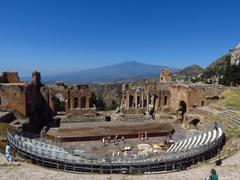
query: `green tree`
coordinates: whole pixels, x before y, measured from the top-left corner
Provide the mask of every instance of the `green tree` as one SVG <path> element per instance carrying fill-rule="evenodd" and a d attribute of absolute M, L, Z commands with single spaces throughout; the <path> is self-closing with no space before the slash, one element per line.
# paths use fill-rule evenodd
<path fill-rule="evenodd" d="M 61 101 L 60 100 L 60 99 L 54 96 L 53 97 L 54 104 L 55 110 L 55 111 L 60 112 L 61 111 L 65 111 L 65 103 Z"/>
<path fill-rule="evenodd" d="M 120 105 L 114 100 L 112 100 L 112 102 L 110 106 L 109 105 L 107 109 L 110 110 L 114 110 Z"/>
<path fill-rule="evenodd" d="M 232 70 L 233 70 L 231 66 L 231 59 L 227 59 L 227 65 L 226 66 L 224 75 L 223 80 L 224 85 L 228 85 L 228 87 L 231 83 L 232 79 L 232 72 L 233 74 Z"/>
<path fill-rule="evenodd" d="M 105 103 L 102 98 L 103 97 L 98 97 L 94 94 L 92 95 L 93 103 L 95 104 L 98 111 L 105 111 L 107 108 Z"/>

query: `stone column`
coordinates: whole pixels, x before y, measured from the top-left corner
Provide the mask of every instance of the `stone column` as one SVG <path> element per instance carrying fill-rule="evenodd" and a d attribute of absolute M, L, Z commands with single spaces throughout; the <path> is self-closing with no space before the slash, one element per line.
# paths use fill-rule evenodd
<path fill-rule="evenodd" d="M 138 98 L 136 97 L 138 97 L 138 93 L 136 91 L 134 97 L 135 105 L 135 109 L 139 108 L 138 107 L 138 101 L 137 103 Z"/>
<path fill-rule="evenodd" d="M 147 92 L 147 111 L 149 111 L 149 92 Z"/>
<path fill-rule="evenodd" d="M 70 98 L 70 109 L 73 109 L 74 107 L 74 97 L 71 93 Z"/>
<path fill-rule="evenodd" d="M 183 120 L 185 128 L 189 129 L 189 117 L 188 113 L 185 113 L 184 115 L 184 119 Z"/>
<path fill-rule="evenodd" d="M 53 112 L 55 111 L 54 106 L 53 95 L 51 93 L 49 96 L 49 105 Z"/>
<path fill-rule="evenodd" d="M 90 106 L 89 107 L 90 103 L 90 99 L 88 95 L 86 98 L 86 108 L 89 108 Z"/>
<path fill-rule="evenodd" d="M 65 108 L 67 109 L 64 110 L 68 111 L 70 108 L 70 90 L 68 90 L 67 93 L 67 104 L 66 102 L 67 108 L 66 107 L 65 105 Z"/>
<path fill-rule="evenodd" d="M 82 97 L 80 93 L 79 95 L 79 108 L 81 108 L 82 107 L 81 102 L 81 97 Z"/>
<path fill-rule="evenodd" d="M 127 92 L 127 109 L 131 108 L 130 107 L 130 95 L 128 90 Z"/>
<path fill-rule="evenodd" d="M 141 97 L 142 103 L 141 101 L 142 105 L 141 103 L 142 108 L 144 108 L 144 92 L 141 92 Z"/>

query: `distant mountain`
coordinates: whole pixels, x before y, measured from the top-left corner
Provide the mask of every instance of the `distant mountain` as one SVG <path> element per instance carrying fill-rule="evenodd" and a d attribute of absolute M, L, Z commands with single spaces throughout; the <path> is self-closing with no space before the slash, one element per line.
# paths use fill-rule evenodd
<path fill-rule="evenodd" d="M 192 65 L 187 67 L 183 69 L 180 69 L 182 70 L 176 72 L 176 75 L 182 77 L 187 78 L 191 78 L 196 76 L 200 74 L 204 71 L 204 69 L 198 65 Z"/>
<path fill-rule="evenodd" d="M 117 64 L 91 69 L 77 72 L 59 74 L 55 75 L 47 76 L 43 76 L 42 79 L 43 82 L 49 82 L 47 83 L 58 81 L 62 81 L 70 83 L 86 83 L 90 84 L 101 83 L 110 83 L 119 82 L 132 81 L 154 77 L 159 76 L 160 71 L 165 68 L 169 68 L 171 71 L 175 72 L 178 70 L 175 68 L 168 67 L 157 65 L 152 65 L 141 63 L 134 61 L 127 61 L 129 62 L 125 62 Z"/>

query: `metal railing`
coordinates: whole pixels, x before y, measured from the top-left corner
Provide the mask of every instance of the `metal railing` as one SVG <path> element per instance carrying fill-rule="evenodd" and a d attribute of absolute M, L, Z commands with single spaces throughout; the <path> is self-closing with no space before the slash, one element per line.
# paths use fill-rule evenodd
<path fill-rule="evenodd" d="M 19 154 L 25 158 L 30 160 L 34 163 L 44 166 L 63 170 L 79 172 L 112 173 L 137 173 L 152 172 L 156 171 L 161 172 L 182 170 L 200 161 L 203 161 L 211 158 L 217 155 L 218 152 L 222 147 L 224 143 L 224 134 L 210 143 L 191 149 L 174 152 L 163 152 L 155 154 L 143 155 L 131 155 L 124 157 L 111 157 L 106 159 L 96 158 L 91 158 L 84 155 L 74 156 L 73 154 L 58 146 L 50 144 L 33 139 L 27 138 L 19 135 L 13 131 L 7 131 L 7 140 L 16 151 Z"/>

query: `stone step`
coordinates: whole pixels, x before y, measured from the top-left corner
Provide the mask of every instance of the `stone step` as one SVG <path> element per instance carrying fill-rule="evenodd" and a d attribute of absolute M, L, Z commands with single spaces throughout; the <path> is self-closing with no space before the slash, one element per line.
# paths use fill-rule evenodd
<path fill-rule="evenodd" d="M 228 110 L 229 109 L 224 108 L 227 109 L 225 110 L 222 112 L 219 111 L 209 107 L 204 107 L 201 109 L 203 109 L 208 112 L 212 113 L 224 118 L 225 119 L 230 121 L 236 125 L 236 126 L 240 126 L 240 115 L 234 111 L 232 110 Z"/>
<path fill-rule="evenodd" d="M 238 125 L 240 125 L 240 121 L 232 120 L 231 121 Z"/>

